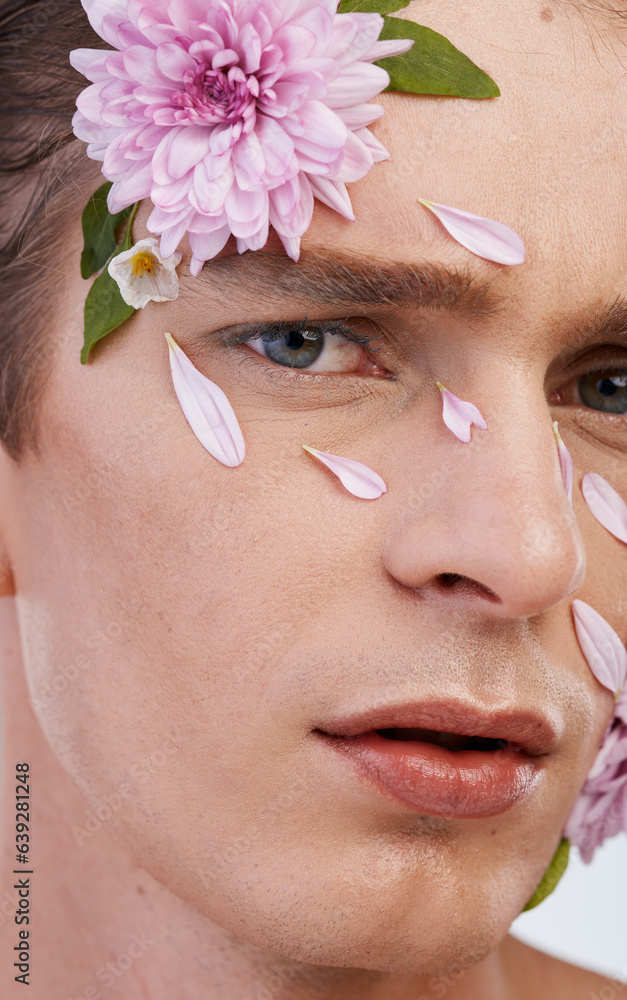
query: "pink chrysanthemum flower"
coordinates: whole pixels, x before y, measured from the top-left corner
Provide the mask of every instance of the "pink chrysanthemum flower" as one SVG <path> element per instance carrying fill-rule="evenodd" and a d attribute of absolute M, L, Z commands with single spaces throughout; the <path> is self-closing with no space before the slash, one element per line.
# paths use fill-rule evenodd
<path fill-rule="evenodd" d="M 73 123 L 75 135 L 88 143 L 88 156 L 103 161 L 103 175 L 114 183 L 108 201 L 112 213 L 146 197 L 155 205 L 147 224 L 150 231 L 161 236 L 161 253 L 168 258 L 188 232 L 194 275 L 223 248 L 232 233 L 240 252 L 264 247 L 272 224 L 291 258 L 298 260 L 301 237 L 311 222 L 315 197 L 352 221 L 354 217 L 345 184 L 362 178 L 375 162 L 390 156 L 366 127 L 383 114 L 382 106 L 367 103 L 390 83 L 388 73 L 371 62 L 409 50 L 412 40 L 378 41 L 384 20 L 379 14 L 337 14 L 337 0 L 82 0 L 94 30 L 117 51 L 78 49 L 71 54 L 72 65 L 93 83 L 80 94 Z"/>
<path fill-rule="evenodd" d="M 579 849 L 582 858 L 587 864 L 591 861 L 595 850 L 605 839 L 627 830 L 627 685 L 619 695 L 614 714 L 605 734 L 602 746 L 567 822 L 564 835 Z"/>

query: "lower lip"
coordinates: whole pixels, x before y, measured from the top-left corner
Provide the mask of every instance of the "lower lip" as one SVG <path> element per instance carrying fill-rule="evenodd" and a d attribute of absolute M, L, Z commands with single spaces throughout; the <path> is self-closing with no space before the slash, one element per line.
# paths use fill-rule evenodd
<path fill-rule="evenodd" d="M 344 755 L 383 790 L 414 810 L 447 818 L 476 818 L 493 816 L 506 811 L 522 800 L 533 790 L 541 776 L 540 758 L 532 758 L 517 750 L 505 748 L 493 751 L 451 751 L 437 745 L 416 741 L 403 741 L 387 739 L 374 732 L 354 737 L 326 737 L 335 748 Z"/>

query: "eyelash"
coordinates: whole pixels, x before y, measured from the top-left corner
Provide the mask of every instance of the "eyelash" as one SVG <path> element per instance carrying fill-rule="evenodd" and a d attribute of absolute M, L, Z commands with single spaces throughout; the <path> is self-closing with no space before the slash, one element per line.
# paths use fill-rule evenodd
<path fill-rule="evenodd" d="M 233 347 L 247 342 L 252 339 L 260 339 L 265 342 L 271 342 L 277 340 L 291 332 L 302 333 L 308 330 L 324 334 L 337 335 L 350 342 L 365 346 L 378 338 L 374 337 L 364 337 L 354 334 L 355 327 L 347 326 L 347 320 L 322 321 L 309 321 L 306 315 L 302 320 L 294 321 L 276 321 L 272 323 L 249 325 L 228 343 Z"/>
<path fill-rule="evenodd" d="M 346 341 L 366 347 L 381 336 L 361 336 L 355 333 L 355 327 L 347 324 L 347 320 L 321 320 L 309 321 L 306 315 L 302 320 L 276 321 L 264 324 L 249 324 L 241 328 L 236 336 L 228 339 L 229 346 L 239 346 L 253 339 L 260 339 L 265 342 L 272 342 L 280 339 L 290 332 L 302 333 L 308 330 L 326 335 L 342 337 Z M 268 360 L 263 372 L 267 377 L 296 380 L 304 379 L 310 381 L 314 378 L 333 382 L 339 373 L 312 372 L 280 365 Z M 587 375 L 597 374 L 601 375 L 619 370 L 627 371 L 627 358 L 623 356 L 614 363 L 613 359 L 601 359 L 598 367 L 588 367 L 570 376 L 568 385 L 571 385 Z M 592 410 L 583 403 L 575 404 L 583 407 L 588 411 Z M 368 353 L 374 353 L 381 348 L 370 348 Z M 616 345 L 606 345 L 611 348 Z"/>

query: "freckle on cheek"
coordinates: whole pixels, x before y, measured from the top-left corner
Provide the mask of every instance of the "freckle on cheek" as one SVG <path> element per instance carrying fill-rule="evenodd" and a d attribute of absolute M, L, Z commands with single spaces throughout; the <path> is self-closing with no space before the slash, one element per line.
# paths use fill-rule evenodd
<path fill-rule="evenodd" d="M 554 15 L 552 11 L 548 8 L 543 8 L 540 13 L 540 19 L 547 22 L 550 22 L 554 20 Z"/>

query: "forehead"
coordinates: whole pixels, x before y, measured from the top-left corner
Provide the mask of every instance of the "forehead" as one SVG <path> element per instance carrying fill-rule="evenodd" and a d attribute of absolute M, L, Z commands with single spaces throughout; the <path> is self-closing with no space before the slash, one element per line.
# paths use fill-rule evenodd
<path fill-rule="evenodd" d="M 488 101 L 383 93 L 377 100 L 385 106 L 385 116 L 370 128 L 391 153 L 391 160 L 376 164 L 365 178 L 349 187 L 357 222 L 344 224 L 330 210 L 316 210 L 312 227 L 302 242 L 339 242 L 348 249 L 375 250 L 406 260 L 433 254 L 459 263 L 465 254 L 443 238 L 436 222 L 418 202 L 419 196 L 504 221 L 522 235 L 528 250 L 528 263 L 522 268 L 505 269 L 504 282 L 532 294 L 539 309 L 563 311 L 569 306 L 589 304 L 595 297 L 613 298 L 625 291 L 626 231 L 627 78 L 625 72 L 627 30 L 621 31 L 609 17 L 585 16 L 573 5 L 526 0 L 471 0 L 462 4 L 439 0 L 416 0 L 398 14 L 441 32 L 498 82 L 502 96 Z"/>

